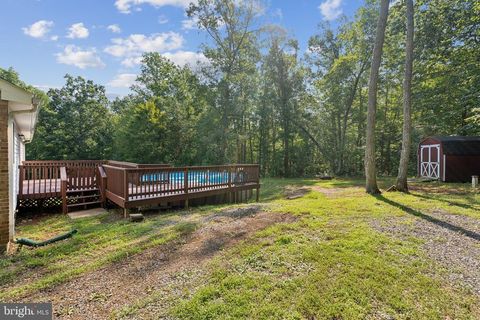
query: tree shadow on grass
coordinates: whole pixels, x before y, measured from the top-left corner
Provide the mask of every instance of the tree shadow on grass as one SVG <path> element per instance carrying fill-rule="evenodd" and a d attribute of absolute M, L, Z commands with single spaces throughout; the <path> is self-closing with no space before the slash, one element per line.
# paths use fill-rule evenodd
<path fill-rule="evenodd" d="M 355 176 L 357 177 L 338 177 L 328 182 L 332 187 L 339 188 L 363 187 L 365 187 L 365 177 Z M 377 177 L 377 183 L 381 189 L 387 188 L 393 184 L 394 184 L 395 180 L 393 177 Z"/>
<path fill-rule="evenodd" d="M 396 207 L 409 214 L 418 217 L 436 225 L 454 232 L 458 232 L 468 237 L 477 241 L 480 241 L 480 234 L 466 229 L 462 227 L 454 225 L 450 223 L 428 215 L 399 203 L 386 198 L 381 195 L 375 195 L 374 197 L 379 200 L 384 202 L 392 206 Z"/>
<path fill-rule="evenodd" d="M 474 205 L 467 204 L 443 199 L 429 196 L 426 195 L 416 194 L 411 193 L 413 196 L 427 200 L 431 200 L 438 201 L 445 203 L 451 206 L 455 206 L 467 209 L 479 210 L 479 207 Z"/>

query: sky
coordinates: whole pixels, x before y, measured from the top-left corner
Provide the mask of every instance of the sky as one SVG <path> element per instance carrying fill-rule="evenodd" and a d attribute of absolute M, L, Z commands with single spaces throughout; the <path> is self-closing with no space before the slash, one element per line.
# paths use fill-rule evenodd
<path fill-rule="evenodd" d="M 197 29 L 194 22 L 185 15 L 185 9 L 192 0 L 0 0 L 0 10 L 2 17 L 0 24 L 0 67 L 5 68 L 12 67 L 19 73 L 22 80 L 43 90 L 61 87 L 64 83 L 64 75 L 82 76 L 106 87 L 109 97 L 128 94 L 131 85 L 139 71 L 139 63 L 142 52 L 156 51 L 180 65 L 194 65 L 196 61 L 204 61 L 205 57 L 201 53 L 200 43 L 211 41 L 205 32 Z M 264 12 L 260 18 L 262 22 L 278 24 L 284 27 L 290 35 L 299 41 L 301 49 L 306 50 L 309 37 L 315 34 L 318 24 L 323 21 L 328 21 L 335 25 L 337 19 L 343 15 L 351 18 L 364 0 L 267 0 Z"/>

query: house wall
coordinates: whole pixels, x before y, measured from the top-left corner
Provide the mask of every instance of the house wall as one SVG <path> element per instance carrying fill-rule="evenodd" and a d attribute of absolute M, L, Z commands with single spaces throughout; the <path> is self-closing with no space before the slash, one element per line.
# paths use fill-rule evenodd
<path fill-rule="evenodd" d="M 22 146 L 24 148 L 24 143 L 20 138 L 16 129 L 17 125 L 14 120 L 10 115 L 8 124 L 9 146 L 9 162 L 8 166 L 10 170 L 9 171 L 9 229 L 10 239 L 12 239 L 14 235 L 15 227 L 15 215 L 17 203 L 17 199 L 19 184 L 19 171 L 18 167 L 21 163 Z"/>
<path fill-rule="evenodd" d="M 10 221 L 9 186 L 9 169 L 8 165 L 9 161 L 8 132 L 9 121 L 8 114 L 8 102 L 0 99 L 0 252 L 5 250 L 10 239 Z"/>

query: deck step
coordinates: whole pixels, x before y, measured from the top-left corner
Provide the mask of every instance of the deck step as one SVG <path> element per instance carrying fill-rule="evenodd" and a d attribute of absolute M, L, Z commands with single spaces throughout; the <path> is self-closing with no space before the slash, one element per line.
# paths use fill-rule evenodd
<path fill-rule="evenodd" d="M 67 194 L 75 193 L 88 192 L 99 192 L 99 189 L 97 188 L 93 188 L 91 189 L 75 189 L 67 190 Z"/>
<path fill-rule="evenodd" d="M 94 194 L 78 196 L 70 196 L 67 198 L 68 200 L 72 199 L 76 199 L 76 200 L 80 199 L 84 199 L 100 197 L 100 194 L 96 193 Z"/>
<path fill-rule="evenodd" d="M 67 207 L 70 208 L 81 206 L 96 204 L 101 204 L 101 201 L 94 201 L 90 202 L 87 202 L 71 204 L 68 204 Z"/>

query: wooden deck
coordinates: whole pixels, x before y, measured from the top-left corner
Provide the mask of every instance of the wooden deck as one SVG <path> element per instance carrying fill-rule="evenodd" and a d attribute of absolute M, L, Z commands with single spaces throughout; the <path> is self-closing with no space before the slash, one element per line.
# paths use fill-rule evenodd
<path fill-rule="evenodd" d="M 189 199 L 193 199 L 223 194 L 228 195 L 228 199 L 237 199 L 237 193 L 247 190 L 256 190 L 257 202 L 260 185 L 259 180 L 259 165 L 240 165 L 189 167 L 173 167 L 163 164 L 156 165 L 152 164 L 144 165 L 114 161 L 100 161 L 90 160 L 85 162 L 79 161 L 50 161 L 46 162 L 36 161 L 32 163 L 26 162 L 19 167 L 20 173 L 18 199 L 32 199 L 61 198 L 63 210 L 66 214 L 70 207 L 94 204 L 104 205 L 108 199 L 122 208 L 129 208 L 171 202 L 184 201 L 187 207 Z M 71 203 L 73 198 L 75 203 Z"/>

